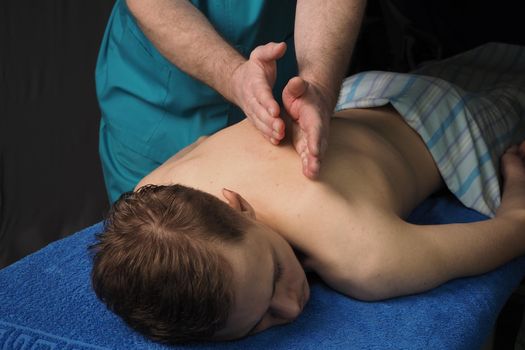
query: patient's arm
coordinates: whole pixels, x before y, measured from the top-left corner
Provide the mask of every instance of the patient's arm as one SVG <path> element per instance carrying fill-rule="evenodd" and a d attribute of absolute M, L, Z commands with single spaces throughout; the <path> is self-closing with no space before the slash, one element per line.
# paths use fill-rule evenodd
<path fill-rule="evenodd" d="M 480 222 L 440 225 L 413 225 L 396 218 L 371 212 L 369 220 L 373 237 L 377 242 L 368 252 L 358 268 L 349 269 L 350 264 L 356 264 L 355 260 L 341 252 L 324 270 L 319 271 L 328 284 L 342 293 L 364 300 L 375 300 L 422 292 L 455 278 L 480 274 L 490 271 L 518 256 L 525 254 L 525 181 L 525 167 L 522 159 L 525 159 L 525 143 L 523 143 L 520 152 L 507 151 L 502 160 L 504 177 L 506 181 L 501 205 L 495 218 Z"/>

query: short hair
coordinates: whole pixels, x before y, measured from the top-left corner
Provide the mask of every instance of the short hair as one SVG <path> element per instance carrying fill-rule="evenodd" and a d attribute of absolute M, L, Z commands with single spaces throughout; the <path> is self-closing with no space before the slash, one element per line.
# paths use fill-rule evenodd
<path fill-rule="evenodd" d="M 215 332 L 225 327 L 233 303 L 232 274 L 231 264 L 216 249 L 222 244 L 229 243 L 234 244 L 243 240 L 248 220 L 216 197 L 201 191 L 180 185 L 160 186 L 148 185 L 137 191 L 123 194 L 110 210 L 103 232 L 97 236 L 98 241 L 88 249 L 93 253 L 92 285 L 97 296 L 132 328 L 157 341 L 173 344 L 199 340 L 210 340 Z"/>

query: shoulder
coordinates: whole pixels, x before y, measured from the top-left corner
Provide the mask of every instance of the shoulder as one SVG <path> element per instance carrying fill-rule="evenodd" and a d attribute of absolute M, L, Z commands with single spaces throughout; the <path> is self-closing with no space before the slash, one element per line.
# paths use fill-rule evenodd
<path fill-rule="evenodd" d="M 399 217 L 385 212 L 375 211 L 371 209 L 350 216 L 351 220 L 347 220 L 347 226 L 329 234 L 326 241 L 320 244 L 318 250 L 314 252 L 309 266 L 331 287 L 343 294 L 362 300 L 375 300 L 383 298 L 383 275 L 388 269 L 388 264 L 394 264 L 395 252 L 399 250 L 397 236 L 404 222 Z"/>

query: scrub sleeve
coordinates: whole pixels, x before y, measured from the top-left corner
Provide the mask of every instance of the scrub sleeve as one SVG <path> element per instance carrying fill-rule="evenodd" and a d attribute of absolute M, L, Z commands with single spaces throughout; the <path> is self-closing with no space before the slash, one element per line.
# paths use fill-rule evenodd
<path fill-rule="evenodd" d="M 97 95 L 102 115 L 100 126 L 99 149 L 106 187 L 111 202 L 115 201 L 124 192 L 130 191 L 146 175 L 174 154 L 203 135 L 209 135 L 244 118 L 242 111 L 206 85 L 184 73 L 164 58 L 142 32 L 128 9 L 124 0 L 117 0 L 114 7 L 105 32 L 99 53 L 96 70 Z M 219 33 L 246 58 L 255 47 L 272 41 L 276 42 L 285 41 L 288 47 L 287 53 L 277 64 L 278 76 L 274 89 L 274 96 L 280 104 L 282 89 L 290 78 L 297 74 L 293 37 L 295 10 L 295 1 L 259 0 L 194 0 L 193 4 L 204 14 Z"/>

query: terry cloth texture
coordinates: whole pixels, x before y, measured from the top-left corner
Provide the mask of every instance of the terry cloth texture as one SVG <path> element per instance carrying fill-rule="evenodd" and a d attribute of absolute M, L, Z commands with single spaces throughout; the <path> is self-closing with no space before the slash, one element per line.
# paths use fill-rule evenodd
<path fill-rule="evenodd" d="M 431 63 L 409 74 L 371 71 L 354 75 L 344 82 L 336 110 L 351 108 L 367 108 L 391 104 L 412 128 L 418 132 L 430 151 L 447 186 L 464 205 L 492 217 L 500 203 L 501 191 L 499 173 L 499 158 L 508 146 L 525 139 L 525 47 L 503 44 L 490 43 L 467 52 L 436 63 Z"/>
<path fill-rule="evenodd" d="M 311 297 L 302 314 L 291 324 L 272 328 L 262 333 L 233 342 L 195 344 L 171 347 L 150 341 L 128 327 L 96 298 L 90 283 L 91 259 L 86 248 L 95 241 L 95 235 L 103 228 L 98 224 L 52 244 L 0 271 L 0 349 L 12 350 L 33 349 L 73 350 L 110 349 L 135 350 L 216 349 L 240 350 L 275 349 L 346 349 L 436 349 L 459 350 L 480 349 L 494 325 L 502 307 L 525 273 L 525 256 L 484 275 L 451 281 L 429 292 L 377 302 L 361 302 L 335 292 L 317 280 L 311 280 Z M 467 209 L 450 195 L 438 197 L 432 197 L 420 205 L 411 216 L 410 221 L 419 224 L 430 224 L 475 221 L 485 219 L 479 212 Z"/>

